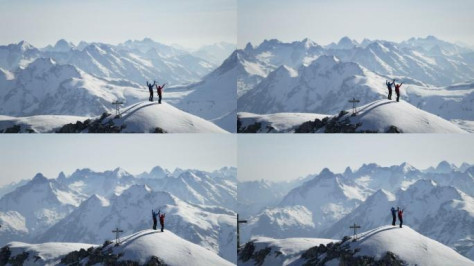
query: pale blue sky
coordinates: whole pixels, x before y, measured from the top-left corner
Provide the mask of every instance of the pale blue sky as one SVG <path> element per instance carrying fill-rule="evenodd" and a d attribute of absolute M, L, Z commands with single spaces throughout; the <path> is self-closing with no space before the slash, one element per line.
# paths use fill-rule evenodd
<path fill-rule="evenodd" d="M 21 134 L 0 136 L 0 186 L 18 180 L 32 178 L 36 173 L 41 172 L 49 178 L 56 178 L 61 170 L 68 174 L 79 168 L 90 168 L 97 171 L 112 170 L 119 166 L 131 173 L 136 174 L 151 170 L 152 167 L 159 165 L 171 171 L 177 167 L 187 169 L 212 170 L 218 169 L 224 166 L 236 166 L 236 136 L 224 134 L 173 134 L 157 135 L 143 134 L 137 135 L 133 134 L 117 135 L 110 134 L 98 135 L 56 135 L 45 134 L 26 136 Z"/>
<path fill-rule="evenodd" d="M 264 179 L 276 181 L 289 180 L 311 174 L 318 173 L 326 167 L 336 172 L 343 172 L 346 167 L 358 168 L 365 163 L 376 163 L 383 166 L 397 165 L 406 162 L 420 169 L 424 169 L 430 166 L 435 166 L 441 161 L 446 160 L 459 166 L 463 162 L 474 163 L 474 137 L 470 134 L 405 134 L 399 135 L 385 134 L 353 135 L 349 134 L 309 135 L 292 134 L 282 135 L 270 134 L 266 135 L 238 135 L 239 148 L 238 153 L 238 179 L 242 181 L 247 180 L 257 180 Z"/>
<path fill-rule="evenodd" d="M 81 40 L 116 44 L 131 39 L 141 39 L 149 37 L 159 42 L 167 44 L 177 43 L 183 46 L 192 48 L 207 44 L 223 41 L 236 43 L 236 4 L 236 0 L 99 0 L 41 0 L 0 0 L 0 44 L 15 43 L 25 40 L 36 46 L 40 47 L 55 43 L 59 39 L 64 38 L 77 44 Z"/>
<path fill-rule="evenodd" d="M 320 44 L 327 44 L 338 41 L 341 37 L 348 36 L 359 41 L 364 38 L 397 41 L 407 40 L 411 37 L 424 37 L 428 35 L 433 35 L 448 41 L 461 41 L 474 45 L 474 17 L 472 13 L 474 9 L 474 0 L 383 0 L 363 0 L 359 1 L 349 0 L 294 0 L 290 1 L 282 0 L 238 0 L 238 46 L 243 47 L 249 41 L 257 45 L 265 39 L 276 38 L 287 42 L 303 39 L 307 37 Z"/>

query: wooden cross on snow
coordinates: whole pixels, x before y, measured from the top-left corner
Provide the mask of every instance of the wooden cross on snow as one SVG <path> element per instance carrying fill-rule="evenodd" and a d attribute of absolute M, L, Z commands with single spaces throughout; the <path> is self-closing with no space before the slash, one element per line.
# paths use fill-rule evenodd
<path fill-rule="evenodd" d="M 237 213 L 237 248 L 239 251 L 240 243 L 240 224 L 243 223 L 247 223 L 247 220 L 241 220 L 240 221 L 239 216 Z"/>
<path fill-rule="evenodd" d="M 355 222 L 354 225 L 353 225 L 348 228 L 354 229 L 354 236 L 356 240 L 357 238 L 356 230 L 361 228 L 358 224 L 357 226 Z"/>
<path fill-rule="evenodd" d="M 115 105 L 116 115 L 117 116 L 121 115 L 120 114 L 120 105 L 122 105 L 125 103 L 121 101 L 116 100 L 118 101 L 116 101 L 112 102 L 112 105 Z"/>
<path fill-rule="evenodd" d="M 359 99 L 355 99 L 354 96 L 352 99 L 347 102 L 349 102 L 353 104 L 353 114 L 351 115 L 356 115 L 357 111 L 356 108 L 356 104 L 360 102 L 360 100 Z"/>
<path fill-rule="evenodd" d="M 123 232 L 123 230 L 120 230 L 117 226 L 117 228 L 112 231 L 112 232 L 116 234 L 116 245 L 119 245 L 119 234 Z"/>

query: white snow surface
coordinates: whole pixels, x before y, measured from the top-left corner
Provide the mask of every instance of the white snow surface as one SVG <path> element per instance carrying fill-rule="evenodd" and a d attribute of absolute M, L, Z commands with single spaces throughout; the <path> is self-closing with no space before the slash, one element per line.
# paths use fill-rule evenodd
<path fill-rule="evenodd" d="M 74 123 L 78 121 L 86 121 L 89 117 L 78 116 L 56 115 L 41 115 L 25 117 L 16 117 L 6 116 L 0 115 L 0 130 L 4 130 L 11 127 L 15 125 L 19 125 L 21 127 L 20 132 L 23 133 L 27 130 L 32 130 L 39 133 L 51 133 L 60 128 L 66 124 L 70 123 Z"/>
<path fill-rule="evenodd" d="M 159 104 L 156 102 L 141 102 L 128 107 L 121 113 L 121 117 L 117 119 L 113 119 L 114 125 L 126 125 L 126 128 L 121 132 L 126 133 L 146 133 L 153 132 L 158 127 L 169 133 L 225 133 L 227 132 L 213 123 L 196 116 L 180 110 L 177 108 L 165 102 Z M 105 119 L 103 123 L 107 123 L 110 119 Z"/>
<path fill-rule="evenodd" d="M 244 112 L 239 112 L 237 115 L 239 120 L 241 123 L 241 128 L 245 128 L 256 123 L 261 123 L 260 130 L 256 133 L 294 133 L 295 128 L 299 126 L 303 123 L 309 121 L 313 121 L 316 119 L 322 119 L 328 116 L 323 114 L 303 113 L 284 113 L 266 114 L 262 115 Z"/>
<path fill-rule="evenodd" d="M 385 132 L 392 124 L 406 133 L 466 133 L 466 132 L 454 124 L 442 118 L 417 108 L 414 106 L 404 101 L 397 102 L 392 100 L 379 100 L 360 107 L 356 116 L 352 117 L 352 110 L 347 110 L 349 113 L 340 119 L 350 118 L 351 123 L 362 123 L 361 127 L 357 127 L 357 131 L 366 130 L 375 130 L 379 132 Z"/>
<path fill-rule="evenodd" d="M 81 243 L 67 243 L 55 242 L 36 244 L 30 244 L 19 242 L 10 242 L 7 246 L 9 247 L 12 253 L 11 256 L 15 256 L 24 252 L 30 253 L 23 265 L 29 266 L 30 265 L 56 265 L 60 264 L 61 258 L 71 252 L 82 249 L 86 250 L 91 247 L 97 247 L 97 245 Z"/>
<path fill-rule="evenodd" d="M 474 262 L 456 252 L 452 249 L 436 241 L 424 236 L 407 226 L 402 228 L 391 226 L 383 226 L 372 230 L 362 233 L 360 238 L 355 242 L 350 242 L 351 249 L 360 248 L 360 252 L 355 255 L 361 256 L 366 255 L 379 259 L 388 251 L 393 252 L 410 265 L 421 265 L 445 266 L 450 265 L 454 266 L 461 265 L 474 265 Z"/>
<path fill-rule="evenodd" d="M 132 260 L 137 261 L 143 265 L 151 256 L 155 256 L 164 260 L 167 265 L 200 265 L 204 266 L 213 265 L 235 265 L 220 257 L 211 251 L 181 238 L 176 235 L 167 229 L 163 232 L 152 230 L 143 230 L 131 235 L 121 238 L 121 244 L 117 247 L 113 247 L 113 253 L 117 254 L 124 253 L 120 260 Z"/>
<path fill-rule="evenodd" d="M 318 238 L 295 238 L 277 239 L 266 237 L 258 237 L 252 240 L 255 246 L 255 253 L 262 249 L 269 247 L 271 248 L 271 252 L 266 258 L 262 265 L 265 266 L 281 265 L 284 266 L 289 265 L 293 265 L 294 261 L 298 259 L 304 251 L 312 247 L 317 246 L 321 244 L 325 245 L 332 242 L 338 242 L 338 240 Z M 251 266 L 255 265 L 253 260 L 250 260 L 246 262 L 239 261 L 238 265 L 246 265 Z M 277 256 L 273 256 L 278 252 L 282 252 Z"/>
<path fill-rule="evenodd" d="M 346 242 L 352 250 L 359 249 L 355 256 L 368 256 L 373 257 L 377 260 L 384 256 L 386 252 L 390 251 L 410 265 L 427 266 L 436 265 L 450 265 L 454 266 L 461 265 L 474 265 L 473 261 L 461 255 L 452 249 L 419 233 L 407 226 L 402 228 L 391 226 L 382 226 L 363 233 L 359 233 L 357 241 L 350 240 Z M 271 251 L 265 258 L 262 265 L 303 265 L 306 261 L 300 257 L 302 253 L 312 247 L 339 241 L 330 239 L 310 238 L 299 238 L 277 239 L 262 237 L 255 239 L 254 243 L 256 248 L 255 252 L 270 247 Z M 252 259 L 246 262 L 239 261 L 239 265 L 254 265 L 255 261 Z M 330 264 L 336 261 L 330 261 L 327 265 L 339 265 L 337 264 Z M 282 254 L 274 253 L 279 250 Z"/>

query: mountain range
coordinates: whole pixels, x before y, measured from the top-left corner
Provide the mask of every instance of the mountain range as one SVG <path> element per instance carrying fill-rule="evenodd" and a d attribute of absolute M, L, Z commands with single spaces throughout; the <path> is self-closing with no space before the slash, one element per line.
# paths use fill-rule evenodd
<path fill-rule="evenodd" d="M 472 259 L 474 255 L 472 246 L 474 213 L 474 167 L 468 163 L 458 167 L 443 160 L 438 166 L 420 170 L 407 163 L 386 167 L 375 164 L 365 164 L 354 170 L 348 167 L 343 173 L 334 173 L 325 168 L 318 174 L 308 176 L 303 183 L 271 200 L 254 198 L 254 202 L 247 202 L 248 205 L 263 206 L 263 202 L 270 207 L 246 211 L 248 215 L 241 217 L 250 221 L 241 228 L 241 238 L 246 241 L 257 236 L 263 236 L 275 238 L 304 237 L 323 237 L 337 239 L 352 233 L 348 226 L 355 223 L 366 229 L 382 226 L 391 223 L 390 207 L 398 207 L 405 209 L 404 222 L 415 230 L 448 246 L 465 256 Z M 264 195 L 272 190 L 268 186 L 259 186 L 255 193 Z M 249 182 L 240 182 L 238 186 L 249 186 Z"/>
<path fill-rule="evenodd" d="M 187 240 L 203 247 L 232 262 L 236 263 L 235 216 L 237 191 L 236 168 L 223 168 L 212 172 L 184 169 L 176 169 L 173 173 L 159 167 L 155 167 L 150 171 L 135 176 L 120 168 L 103 172 L 98 172 L 87 169 L 79 169 L 70 175 L 60 173 L 57 178 L 49 179 L 40 174 L 18 186 L 0 198 L 0 221 L 2 225 L 0 246 L 4 245 L 11 241 L 20 241 L 32 243 L 55 242 L 79 242 L 99 244 L 112 239 L 112 228 L 119 227 L 127 234 L 150 228 L 152 224 L 151 209 L 160 210 L 166 214 L 166 229 Z"/>
<path fill-rule="evenodd" d="M 432 36 L 424 38 L 413 38 L 407 41 L 398 43 L 381 40 L 364 40 L 361 44 L 344 36 L 337 44 L 322 46 L 308 39 L 287 43 L 274 39 L 265 41 L 256 47 L 249 43 L 244 49 L 235 50 L 234 54 L 237 69 L 238 111 L 259 114 L 294 113 L 334 114 L 352 107 L 348 100 L 355 98 L 363 105 L 378 100 L 387 98 L 386 80 L 396 79 L 398 83 L 403 82 L 401 90 L 401 99 L 423 110 L 459 124 L 473 120 L 472 103 L 474 92 L 474 50 L 440 40 Z"/>
<path fill-rule="evenodd" d="M 38 49 L 23 41 L 19 43 L 0 47 L 0 114 L 7 116 L 5 130 L 15 124 L 25 128 L 41 128 L 41 123 L 49 124 L 44 129 L 51 129 L 51 125 L 58 126 L 57 120 L 75 122 L 67 119 L 73 116 L 80 116 L 86 119 L 115 111 L 114 102 L 122 102 L 125 107 L 148 99 L 148 91 L 145 86 L 146 82 L 156 80 L 160 85 L 165 83 L 164 100 L 184 111 L 212 122 L 228 131 L 236 132 L 235 124 L 236 110 L 235 96 L 236 92 L 234 71 L 226 66 L 224 60 L 233 50 L 233 45 L 224 43 L 203 47 L 196 51 L 187 51 L 155 42 L 150 39 L 139 41 L 130 41 L 117 45 L 112 45 L 101 43 L 81 43 L 76 46 L 64 40 L 60 40 L 54 46 Z M 52 115 L 49 120 L 44 117 L 36 119 L 28 117 Z M 213 64 L 201 57 L 209 57 Z"/>

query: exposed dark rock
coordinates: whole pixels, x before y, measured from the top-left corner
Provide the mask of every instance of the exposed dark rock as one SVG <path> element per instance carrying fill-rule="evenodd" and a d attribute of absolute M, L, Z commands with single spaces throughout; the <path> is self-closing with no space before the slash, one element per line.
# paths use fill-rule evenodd
<path fill-rule="evenodd" d="M 8 246 L 4 246 L 4 247 L 0 249 L 0 265 L 2 265 L 2 266 L 7 264 L 11 255 L 11 252 Z"/>
<path fill-rule="evenodd" d="M 246 127 L 240 126 L 238 129 L 238 133 L 257 133 L 261 128 L 261 123 L 259 122 L 255 122 L 255 123 L 250 125 Z"/>
<path fill-rule="evenodd" d="M 5 129 L 4 132 L 5 133 L 20 133 L 21 129 L 21 126 L 19 125 L 12 125 L 14 126 Z"/>
<path fill-rule="evenodd" d="M 168 132 L 163 129 L 159 127 L 157 127 L 150 133 L 166 133 Z"/>
<path fill-rule="evenodd" d="M 255 248 L 254 241 L 253 243 L 252 241 L 245 244 L 244 248 L 241 249 L 238 253 L 238 259 L 242 261 L 243 262 L 247 262 L 252 256 L 255 250 Z"/>
<path fill-rule="evenodd" d="M 395 126 L 393 125 L 392 125 L 388 128 L 390 129 L 387 129 L 385 133 L 403 133 L 403 131 Z"/>
<path fill-rule="evenodd" d="M 18 256 L 10 257 L 9 261 L 8 259 L 8 264 L 14 266 L 20 266 L 24 265 L 25 260 L 28 258 L 29 254 L 30 253 L 24 252 L 23 253 L 16 255 Z"/>
<path fill-rule="evenodd" d="M 105 123 L 104 120 L 108 117 L 112 115 L 108 113 L 103 113 L 99 119 L 93 120 L 88 119 L 83 122 L 79 121 L 73 124 L 71 123 L 65 125 L 58 130 L 57 129 L 57 133 L 80 133 L 86 131 L 90 133 L 119 133 L 126 127 L 125 125 L 119 126 L 115 125 L 112 118 Z"/>
<path fill-rule="evenodd" d="M 143 265 L 148 266 L 163 266 L 167 265 L 163 260 L 155 256 L 153 256 Z"/>

